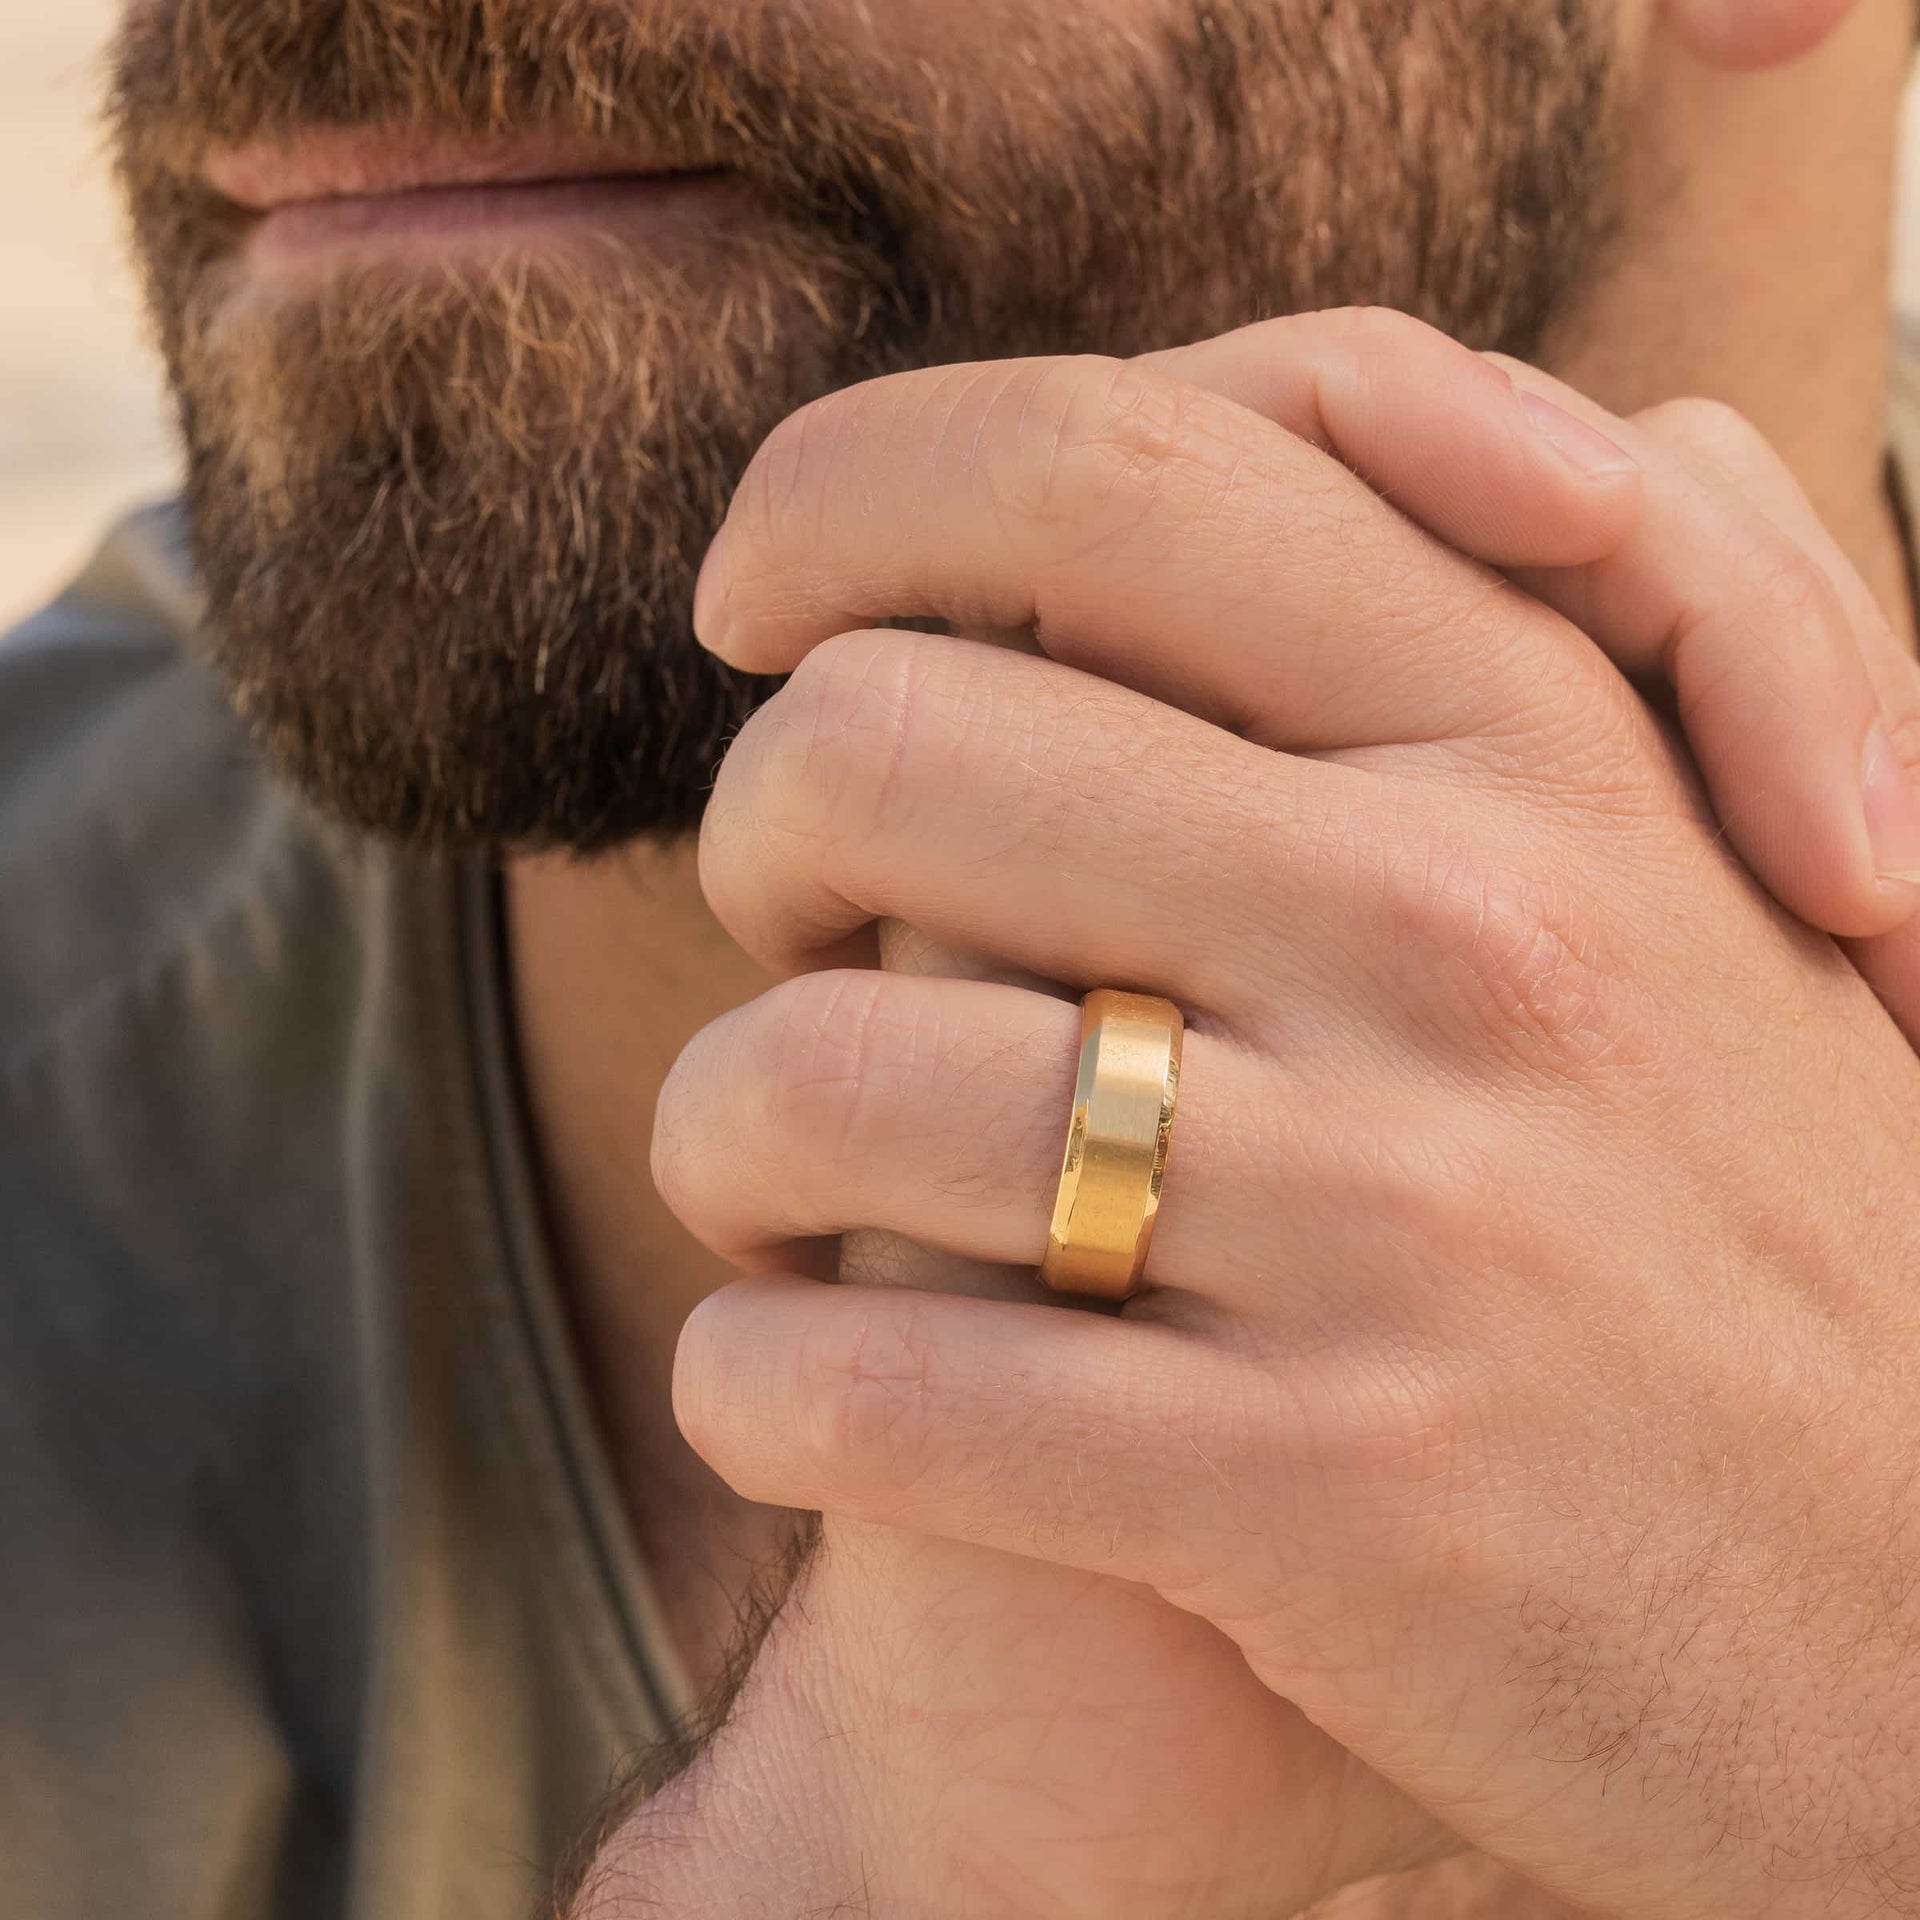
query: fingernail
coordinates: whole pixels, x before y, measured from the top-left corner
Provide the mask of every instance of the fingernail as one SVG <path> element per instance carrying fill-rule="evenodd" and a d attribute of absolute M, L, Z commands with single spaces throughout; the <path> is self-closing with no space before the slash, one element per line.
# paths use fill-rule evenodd
<path fill-rule="evenodd" d="M 1553 445 L 1571 467 L 1585 478 L 1600 478 L 1637 471 L 1639 463 L 1615 443 L 1567 411 L 1531 393 L 1521 393 L 1521 406 L 1537 431 Z"/>
<path fill-rule="evenodd" d="M 1877 872 L 1881 877 L 1920 882 L 1920 790 L 1878 723 L 1871 728 L 1864 752 L 1862 778 L 1866 826 Z"/>
<path fill-rule="evenodd" d="M 692 613 L 695 636 L 703 646 L 711 648 L 720 631 L 725 595 L 720 559 L 724 535 L 724 526 L 714 537 L 705 554 L 696 582 Z"/>

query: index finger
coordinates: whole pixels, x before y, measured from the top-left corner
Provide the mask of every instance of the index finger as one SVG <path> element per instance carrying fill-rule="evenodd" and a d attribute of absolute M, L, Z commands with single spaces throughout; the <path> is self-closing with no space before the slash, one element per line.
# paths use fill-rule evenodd
<path fill-rule="evenodd" d="M 847 630 L 908 617 L 941 619 L 959 628 L 1029 629 L 1045 653 L 1277 748 L 1306 751 L 1562 732 L 1574 686 L 1617 708 L 1611 674 L 1577 630 L 1401 514 L 1339 459 L 1245 406 L 1150 367 L 1086 358 L 941 368 L 895 376 L 818 401 L 779 427 L 754 460 L 702 575 L 695 626 L 709 648 L 749 671 L 788 672 L 815 644 Z M 1544 475 L 1564 466 L 1544 436 L 1493 426 Z M 1509 415 L 1520 405 L 1504 379 L 1481 366 Z M 1596 549 L 1619 534 L 1618 516 L 1592 533 Z"/>

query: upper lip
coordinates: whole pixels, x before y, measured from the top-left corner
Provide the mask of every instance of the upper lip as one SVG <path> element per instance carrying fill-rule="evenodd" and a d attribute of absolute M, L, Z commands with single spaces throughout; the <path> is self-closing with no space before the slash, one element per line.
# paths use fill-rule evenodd
<path fill-rule="evenodd" d="M 402 129 L 314 128 L 281 141 L 258 141 L 208 151 L 201 164 L 202 176 L 220 195 L 258 214 L 315 201 L 430 190 L 709 171 L 715 164 L 710 156 L 651 152 L 571 135 L 534 133 L 490 138 Z"/>

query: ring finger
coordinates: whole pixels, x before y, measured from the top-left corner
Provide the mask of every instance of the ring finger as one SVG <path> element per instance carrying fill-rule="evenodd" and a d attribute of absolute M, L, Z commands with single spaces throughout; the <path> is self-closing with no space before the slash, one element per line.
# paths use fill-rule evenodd
<path fill-rule="evenodd" d="M 654 1178 L 669 1205 L 696 1237 L 739 1266 L 759 1272 L 815 1267 L 800 1244 L 873 1229 L 994 1269 L 1034 1269 L 1046 1243 L 1073 1098 L 1080 1034 L 1079 1008 L 1046 994 L 997 983 L 843 970 L 790 980 L 704 1029 L 679 1058 L 661 1093 L 654 1134 Z M 1264 1323 L 1293 1345 L 1424 1311 L 1394 1251 L 1434 1193 L 1443 1140 L 1469 1152 L 1456 1102 L 1442 1117 L 1434 1095 L 1372 1087 L 1363 1104 L 1310 1057 L 1288 1073 L 1216 1035 L 1188 1028 L 1172 1137 L 1145 1284 L 1224 1305 L 1259 1290 Z M 1026 1292 L 997 1282 L 971 1291 Z"/>
<path fill-rule="evenodd" d="M 1073 1081 L 1079 1022 L 1073 1005 L 1017 986 L 837 969 L 792 980 L 712 1023 L 685 1049 L 662 1090 L 654 1132 L 654 1179 L 671 1207 L 704 1243 L 742 1267 L 773 1270 L 789 1264 L 793 1243 L 865 1228 L 897 1231 L 928 1247 L 978 1260 L 1032 1268 L 1040 1261 Z M 1204 1134 L 1208 1095 L 1190 1101 Z M 1204 1070 L 1209 1043 L 1195 1037 Z"/>

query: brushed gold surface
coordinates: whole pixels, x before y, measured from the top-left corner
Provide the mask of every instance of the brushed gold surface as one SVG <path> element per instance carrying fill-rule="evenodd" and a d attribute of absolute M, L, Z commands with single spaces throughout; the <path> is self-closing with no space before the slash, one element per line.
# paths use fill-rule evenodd
<path fill-rule="evenodd" d="M 1161 998 L 1100 988 L 1084 997 L 1078 1073 L 1059 1188 L 1040 1278 L 1058 1292 L 1123 1300 L 1139 1286 L 1159 1205 L 1178 1087 L 1184 1027 L 1178 1008 Z"/>

